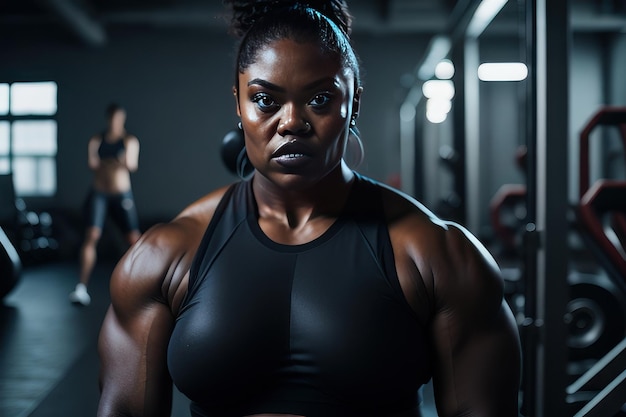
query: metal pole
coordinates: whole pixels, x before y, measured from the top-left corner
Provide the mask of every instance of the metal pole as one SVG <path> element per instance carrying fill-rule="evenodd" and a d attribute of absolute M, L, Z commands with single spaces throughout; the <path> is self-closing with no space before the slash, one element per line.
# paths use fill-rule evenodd
<path fill-rule="evenodd" d="M 478 38 L 466 38 L 464 49 L 465 66 L 464 71 L 465 117 L 465 165 L 464 169 L 465 175 L 465 195 L 467 223 L 468 228 L 475 234 L 480 234 L 481 205 L 480 166 L 480 105 L 479 82 L 477 74 L 479 63 L 479 51 Z"/>
<path fill-rule="evenodd" d="M 416 187 L 415 186 L 415 170 L 421 161 L 416 161 L 416 111 L 415 104 L 407 100 L 401 105 L 400 112 L 400 133 L 401 179 L 402 191 L 410 195 L 415 196 Z"/>
<path fill-rule="evenodd" d="M 465 80 L 466 66 L 465 61 L 464 38 L 456 40 L 452 45 L 451 54 L 455 67 L 455 73 L 453 80 L 455 86 L 455 90 L 453 117 L 453 141 L 452 148 L 461 156 L 454 168 L 453 179 L 453 189 L 459 199 L 458 218 L 453 219 L 462 224 L 466 224 L 467 217 L 466 184 L 465 180 L 466 164 L 464 155 L 466 154 L 466 110 Z"/>
<path fill-rule="evenodd" d="M 565 390 L 567 383 L 566 367 L 567 363 L 567 331 L 564 319 L 568 297 L 568 221 L 568 150 L 569 88 L 568 84 L 569 66 L 569 9 L 567 0 L 536 0 L 535 14 L 536 18 L 536 78 L 536 171 L 537 191 L 536 210 L 536 225 L 540 240 L 537 255 L 537 281 L 535 325 L 538 329 L 538 336 L 535 387 L 536 403 L 534 417 L 566 416 Z"/>
<path fill-rule="evenodd" d="M 536 229 L 536 199 L 537 195 L 536 182 L 536 89 L 536 12 L 536 0 L 526 1 L 525 22 L 526 62 L 528 69 L 526 104 L 526 124 L 525 128 L 527 153 L 526 164 L 526 175 L 527 195 L 526 199 L 527 217 L 527 224 L 523 244 L 523 258 L 524 312 L 525 318 L 520 330 L 523 349 L 522 405 L 521 410 L 524 416 L 532 416 L 536 407 L 535 387 L 537 334 L 534 319 L 536 310 L 537 266 L 537 254 L 539 241 Z"/>

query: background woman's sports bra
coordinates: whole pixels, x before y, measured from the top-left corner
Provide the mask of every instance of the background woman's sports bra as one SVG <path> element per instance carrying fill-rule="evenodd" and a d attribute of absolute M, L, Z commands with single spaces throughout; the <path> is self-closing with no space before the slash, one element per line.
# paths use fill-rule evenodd
<path fill-rule="evenodd" d="M 177 387 L 192 400 L 192 416 L 242 416 L 259 413 L 288 413 L 310 417 L 388 416 L 407 410 L 415 410 L 406 415 L 419 416 L 419 388 L 431 377 L 430 357 L 424 328 L 404 298 L 396 273 L 379 187 L 371 180 L 357 176 L 347 204 L 339 218 L 322 236 L 309 243 L 294 246 L 275 243 L 266 236 L 258 225 L 257 210 L 250 181 L 236 183 L 225 194 L 204 237 L 191 269 L 189 288 L 171 338 L 168 351 L 169 370 Z"/>
<path fill-rule="evenodd" d="M 125 143 L 124 138 L 120 138 L 114 142 L 110 142 L 106 140 L 106 132 L 103 132 L 101 141 L 98 150 L 98 154 L 101 159 L 118 159 L 125 150 Z"/>

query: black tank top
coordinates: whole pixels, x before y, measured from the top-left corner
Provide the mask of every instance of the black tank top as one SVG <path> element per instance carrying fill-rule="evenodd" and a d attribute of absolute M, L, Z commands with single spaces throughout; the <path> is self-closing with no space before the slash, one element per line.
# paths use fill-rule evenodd
<path fill-rule="evenodd" d="M 190 271 L 189 288 L 175 325 L 168 349 L 168 366 L 175 385 L 192 401 L 192 416 L 228 417 L 264 413 L 287 413 L 311 417 L 386 416 L 405 410 L 414 410 L 411 415 L 419 416 L 419 389 L 431 376 L 429 350 L 424 329 L 404 297 L 396 274 L 392 250 L 384 218 L 379 184 L 357 175 L 346 206 L 336 222 L 319 238 L 303 245 L 284 245 L 271 241 L 260 228 L 251 180 L 235 184 L 226 192 L 206 232 Z"/>
<path fill-rule="evenodd" d="M 100 145 L 98 149 L 98 154 L 101 159 L 116 159 L 123 153 L 125 149 L 125 145 L 124 138 L 120 138 L 114 142 L 110 142 L 106 140 L 106 132 L 103 132 L 101 141 Z"/>

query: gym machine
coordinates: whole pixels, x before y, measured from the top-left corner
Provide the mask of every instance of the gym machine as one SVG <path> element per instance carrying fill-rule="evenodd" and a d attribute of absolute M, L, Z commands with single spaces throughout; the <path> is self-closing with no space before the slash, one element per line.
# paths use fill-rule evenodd
<path fill-rule="evenodd" d="M 597 417 L 617 415 L 626 403 L 626 335 L 624 330 L 626 302 L 623 297 L 626 291 L 626 181 L 619 180 L 600 179 L 590 186 L 589 161 L 589 140 L 592 131 L 599 126 L 618 126 L 625 153 L 626 151 L 626 107 L 606 107 L 599 110 L 581 132 L 580 139 L 580 202 L 576 211 L 577 222 L 581 234 L 594 255 L 607 272 L 613 286 L 600 300 L 603 304 L 621 302 L 617 314 L 622 317 L 605 317 L 604 320 L 617 320 L 621 322 L 621 331 L 610 336 L 617 341 L 612 349 L 604 355 L 586 372 L 567 387 L 567 403 L 574 404 L 580 401 L 580 397 L 588 399 L 574 417 Z M 582 305 L 578 311 L 586 315 L 595 310 L 591 306 Z M 616 298 L 622 295 L 621 299 Z"/>
<path fill-rule="evenodd" d="M 0 179 L 0 194 L 3 198 L 0 202 L 0 224 L 8 238 L 17 251 L 24 265 L 39 263 L 59 258 L 61 246 L 59 242 L 63 240 L 63 236 L 59 236 L 53 222 L 53 216 L 47 211 L 36 212 L 28 209 L 24 199 L 16 197 L 12 174 L 1 174 Z"/>
<path fill-rule="evenodd" d="M 571 227 L 581 238 L 597 263 L 608 274 L 574 271 L 568 273 L 569 297 L 565 318 L 568 327 L 567 344 L 570 375 L 578 376 L 567 388 L 566 402 L 569 410 L 577 416 L 612 416 L 622 408 L 626 398 L 626 374 L 622 375 L 626 365 L 626 181 L 601 179 L 590 186 L 589 161 L 589 136 L 597 126 L 617 126 L 620 132 L 623 148 L 626 153 L 626 108 L 605 107 L 599 110 L 591 119 L 580 134 L 580 201 L 572 208 Z M 504 184 L 491 200 L 490 212 L 495 233 L 503 244 L 505 257 L 515 251 L 514 256 L 519 257 L 525 219 L 524 213 L 518 216 L 511 215 L 521 206 L 525 206 L 527 197 L 526 186 L 521 184 Z M 507 297 L 518 318 L 523 318 L 522 310 L 524 301 L 514 302 L 524 290 L 524 280 L 512 280 L 505 274 L 506 286 L 510 290 Z M 520 164 L 521 155 L 519 151 L 516 158 Z"/>
<path fill-rule="evenodd" d="M 489 210 L 491 224 L 494 235 L 502 246 L 499 255 L 504 256 L 518 256 L 522 241 L 521 232 L 526 221 L 526 206 L 527 188 L 525 184 L 504 184 L 497 191 L 490 201 Z M 526 170 L 526 163 L 527 151 L 525 146 L 520 146 L 517 150 L 515 157 L 515 161 L 518 168 L 525 172 Z"/>

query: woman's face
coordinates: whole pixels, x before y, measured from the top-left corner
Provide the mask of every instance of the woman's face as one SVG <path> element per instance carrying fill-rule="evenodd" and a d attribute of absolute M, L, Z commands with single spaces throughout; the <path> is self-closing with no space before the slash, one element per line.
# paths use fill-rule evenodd
<path fill-rule="evenodd" d="M 116 131 L 123 131 L 124 129 L 126 119 L 126 115 L 125 111 L 120 109 L 121 110 L 116 110 L 111 116 L 109 121 L 111 130 Z"/>
<path fill-rule="evenodd" d="M 259 174 L 280 186 L 301 188 L 315 184 L 335 169 L 339 169 L 347 139 L 350 120 L 358 109 L 360 91 L 354 92 L 354 77 L 351 71 L 343 68 L 339 57 L 334 54 L 324 54 L 316 43 L 299 43 L 286 39 L 273 42 L 258 52 L 255 62 L 239 75 L 239 91 L 235 91 L 237 99 L 237 110 L 242 122 L 246 140 L 246 147 L 249 158 Z"/>

